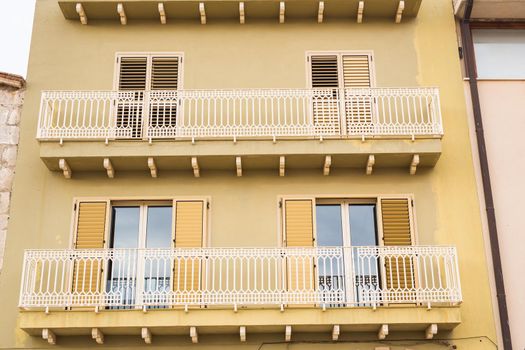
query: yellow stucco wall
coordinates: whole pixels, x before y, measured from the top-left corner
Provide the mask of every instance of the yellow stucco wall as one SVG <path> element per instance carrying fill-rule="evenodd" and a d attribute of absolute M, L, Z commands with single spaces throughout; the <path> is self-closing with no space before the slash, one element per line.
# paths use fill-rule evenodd
<path fill-rule="evenodd" d="M 4 307 L 0 323 L 0 348 L 29 347 L 37 349 L 45 345 L 41 339 L 30 337 L 16 327 L 17 305 L 23 248 L 65 248 L 69 245 L 73 198 L 91 196 L 207 196 L 211 197 L 210 220 L 210 246 L 274 246 L 278 244 L 277 198 L 282 195 L 314 194 L 413 194 L 415 198 L 418 244 L 458 246 L 464 301 L 461 306 L 462 324 L 452 332 L 440 333 L 438 338 L 470 338 L 454 341 L 463 349 L 494 349 L 495 333 L 466 116 L 451 1 L 445 0 L 424 0 L 417 18 L 395 26 L 393 21 L 365 19 L 365 23 L 358 25 L 352 19 L 318 25 L 314 19 L 279 25 L 275 23 L 248 23 L 242 26 L 235 22 L 210 23 L 202 27 L 198 22 L 161 24 L 151 21 L 130 21 L 126 27 L 114 22 L 91 21 L 87 27 L 64 19 L 55 0 L 38 0 L 28 74 L 28 87 L 22 121 L 21 139 L 4 268 L 0 277 L 0 292 Z M 118 173 L 115 179 L 109 180 L 103 172 L 80 174 L 68 182 L 59 172 L 50 172 L 39 158 L 39 145 L 35 138 L 41 89 L 81 90 L 112 89 L 115 51 L 179 51 L 185 54 L 184 88 L 281 88 L 306 86 L 305 52 L 309 50 L 374 50 L 377 86 L 437 86 L 441 88 L 441 100 L 445 131 L 442 147 L 443 153 L 435 168 L 419 170 L 417 176 L 409 176 L 407 169 L 377 169 L 372 176 L 365 176 L 361 170 L 337 169 L 327 178 L 318 170 L 290 170 L 283 179 L 275 171 L 246 172 L 242 178 L 235 177 L 234 172 L 212 171 L 197 179 L 189 172 L 161 172 L 159 179 L 152 179 L 147 172 Z M 210 337 L 198 347 L 213 349 L 232 347 L 255 349 L 261 342 L 281 340 L 283 334 L 253 336 L 250 344 L 241 346 L 236 336 Z M 140 339 L 116 338 L 110 342 L 116 347 L 141 346 Z M 348 344 L 324 345 L 334 349 L 373 349 L 373 345 Z M 85 338 L 70 338 L 61 343 L 67 348 L 87 346 Z M 425 344 L 407 344 L 393 349 L 415 348 L 438 349 L 444 346 Z M 345 335 L 350 339 L 376 339 L 375 334 Z M 288 345 L 288 349 L 315 349 L 320 345 Z M 423 338 L 421 334 L 393 335 L 389 338 Z M 265 345 L 262 349 L 282 349 L 285 345 Z M 157 344 L 173 348 L 173 343 L 161 339 Z M 304 335 L 304 339 L 320 339 L 314 335 Z M 185 337 L 179 348 L 189 346 Z"/>

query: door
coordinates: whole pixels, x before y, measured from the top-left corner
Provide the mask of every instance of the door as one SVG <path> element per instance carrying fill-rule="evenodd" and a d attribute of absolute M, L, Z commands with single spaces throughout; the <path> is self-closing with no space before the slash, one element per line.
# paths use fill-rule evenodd
<path fill-rule="evenodd" d="M 164 295 L 171 276 L 171 262 L 167 259 L 158 258 L 154 255 L 145 252 L 143 248 L 170 248 L 172 232 L 172 207 L 168 203 L 154 202 L 144 203 L 133 203 L 113 204 L 112 209 L 112 226 L 110 238 L 110 248 L 114 248 L 113 256 L 108 265 L 107 289 L 111 304 L 118 308 L 131 308 L 144 302 L 155 305 L 162 304 L 160 298 Z"/>
<path fill-rule="evenodd" d="M 145 94 L 148 77 L 148 56 L 139 56 L 137 57 L 131 56 L 129 57 L 118 57 L 118 93 L 116 115 L 116 138 L 142 138 Z"/>
<path fill-rule="evenodd" d="M 353 279 L 352 281 L 354 298 L 356 305 L 365 306 L 367 301 L 379 299 L 380 285 L 380 262 L 375 252 L 362 256 L 356 255 L 356 249 L 368 249 L 373 251 L 378 244 L 377 218 L 376 211 L 377 206 L 375 203 L 363 204 L 348 203 L 348 214 L 347 218 L 353 259 L 352 258 Z"/>
<path fill-rule="evenodd" d="M 144 262 L 143 281 L 144 285 L 143 287 L 144 293 L 142 302 L 150 307 L 162 308 L 167 304 L 166 297 L 170 291 L 171 269 L 172 264 L 170 254 L 166 254 L 168 249 L 171 250 L 172 238 L 172 227 L 173 207 L 170 205 L 149 205 L 144 209 L 146 212 L 145 235 L 144 246 L 148 251 L 143 258 Z"/>
<path fill-rule="evenodd" d="M 180 54 L 124 54 L 118 56 L 116 87 L 118 91 L 116 117 L 116 138 L 137 138 L 170 137 L 176 135 L 177 118 L 179 101 L 177 91 L 180 87 L 181 80 L 182 58 Z"/>
<path fill-rule="evenodd" d="M 376 206 L 374 200 L 318 200 L 316 206 L 317 240 L 317 247 L 326 247 L 339 248 L 340 256 L 334 255 L 330 258 L 323 257 L 318 259 L 317 267 L 319 283 L 319 291 L 325 293 L 325 297 L 332 301 L 326 304 L 334 306 L 350 303 L 362 305 L 363 300 L 369 300 L 368 292 L 376 293 L 379 289 L 379 262 L 374 258 L 360 259 L 355 253 L 357 247 L 373 247 L 378 245 Z"/>
<path fill-rule="evenodd" d="M 346 302 L 347 298 L 345 272 L 349 271 L 345 266 L 349 259 L 344 255 L 349 254 L 345 250 L 345 238 L 343 220 L 343 214 L 344 204 L 337 202 L 332 203 L 316 204 L 317 245 L 320 249 L 317 266 L 318 289 L 325 306 L 335 307 L 339 305 L 343 306 Z"/>
<path fill-rule="evenodd" d="M 369 135 L 373 130 L 373 120 L 375 105 L 375 98 L 371 89 L 374 85 L 374 74 L 373 57 L 371 52 L 345 52 L 323 53 L 310 53 L 308 57 L 310 78 L 310 87 L 314 89 L 312 101 L 313 109 L 313 120 L 316 133 L 323 135 L 345 134 L 354 135 Z"/>

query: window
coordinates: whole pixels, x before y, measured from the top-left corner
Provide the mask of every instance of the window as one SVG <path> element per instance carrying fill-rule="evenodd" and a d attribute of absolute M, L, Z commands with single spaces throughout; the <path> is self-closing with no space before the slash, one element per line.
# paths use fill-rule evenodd
<path fill-rule="evenodd" d="M 482 79 L 525 79 L 525 65 L 524 61 L 525 53 L 525 29 L 473 29 L 472 32 L 478 77 Z"/>
<path fill-rule="evenodd" d="M 161 128 L 175 128 L 177 120 L 177 107 L 176 90 L 180 89 L 182 80 L 182 54 L 119 54 L 117 58 L 116 77 L 115 85 L 119 92 L 119 99 L 116 114 L 117 137 L 134 138 L 142 138 L 142 133 L 143 124 L 147 118 L 150 129 Z M 148 109 L 144 110 L 143 103 L 146 91 L 149 91 L 149 100 Z"/>
<path fill-rule="evenodd" d="M 340 250 L 340 259 L 327 258 L 322 251 L 318 251 L 320 258 L 312 265 L 316 268 L 309 268 L 309 264 L 296 264 L 299 268 L 293 266 L 287 273 L 305 277 L 296 279 L 300 282 L 289 284 L 288 289 L 305 289 L 300 280 L 310 280 L 316 275 L 318 291 L 327 292 L 327 305 L 342 305 L 347 300 L 370 300 L 369 294 L 381 287 L 394 289 L 413 287 L 414 279 L 413 263 L 403 258 L 382 259 L 359 258 L 358 247 L 366 249 L 378 246 L 409 246 L 413 244 L 413 231 L 411 201 L 409 197 L 384 197 L 365 199 L 326 199 L 312 198 L 284 199 L 283 212 L 283 231 L 284 245 L 290 247 L 315 247 Z M 343 291 L 336 298 L 333 291 Z M 367 294 L 366 298 L 361 296 Z"/>
<path fill-rule="evenodd" d="M 307 60 L 309 75 L 309 84 L 311 88 L 316 89 L 313 104 L 314 123 L 319 130 L 330 130 L 330 126 L 336 125 L 340 129 L 339 122 L 341 115 L 346 116 L 346 124 L 349 132 L 350 128 L 370 132 L 372 120 L 374 99 L 369 89 L 375 85 L 373 59 L 372 52 L 342 52 L 338 53 L 322 52 L 307 53 Z"/>
<path fill-rule="evenodd" d="M 182 71 L 182 54 L 162 53 L 164 54 L 118 54 L 117 59 L 117 68 L 116 87 L 120 90 L 136 91 L 141 90 L 176 90 L 180 88 Z"/>
<path fill-rule="evenodd" d="M 115 298 L 114 304 L 132 306 L 138 303 L 137 298 L 148 297 L 148 292 L 154 296 L 171 290 L 181 292 L 197 292 L 201 282 L 195 272 L 201 268 L 197 260 L 174 263 L 169 260 L 156 259 L 149 260 L 142 249 L 183 248 L 200 247 L 204 246 L 205 200 L 131 201 L 107 201 L 79 201 L 76 205 L 76 218 L 74 248 L 114 248 L 113 258 L 109 260 L 108 266 L 103 266 L 100 260 L 94 259 L 74 268 L 73 291 L 83 293 L 100 291 L 104 285 L 105 290 Z M 135 290 L 143 290 L 145 295 L 137 295 Z M 93 277 L 93 271 L 97 272 L 98 277 Z M 91 276 L 84 276 L 87 272 Z M 144 263 L 139 263 L 142 258 Z"/>
<path fill-rule="evenodd" d="M 373 65 L 373 55 L 369 52 L 326 53 L 320 52 L 318 53 L 308 53 L 307 60 L 309 64 L 310 78 L 310 86 L 313 88 L 366 88 L 374 86 Z"/>

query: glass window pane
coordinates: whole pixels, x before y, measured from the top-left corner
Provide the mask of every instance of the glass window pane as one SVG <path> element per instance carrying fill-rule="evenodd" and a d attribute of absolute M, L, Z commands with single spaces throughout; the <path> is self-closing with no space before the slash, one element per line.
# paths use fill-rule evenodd
<path fill-rule="evenodd" d="M 109 271 L 107 285 L 107 289 L 112 296 L 122 305 L 122 308 L 127 308 L 134 304 L 135 300 L 135 286 L 137 254 L 135 250 L 125 250 L 117 254 L 108 264 Z M 140 208 L 138 207 L 113 207 L 113 229 L 111 243 L 111 248 L 137 248 L 139 243 L 140 215 Z"/>
<path fill-rule="evenodd" d="M 373 246 L 377 245 L 376 222 L 375 214 L 376 206 L 374 205 L 349 205 L 349 217 L 351 241 L 351 246 Z"/>
<path fill-rule="evenodd" d="M 147 223 L 146 244 L 146 248 L 167 248 L 171 247 L 172 237 L 172 206 L 162 207 L 155 207 L 149 206 L 147 213 Z"/>
<path fill-rule="evenodd" d="M 317 239 L 317 246 L 342 246 L 343 243 L 341 212 L 341 205 L 316 205 Z"/>
<path fill-rule="evenodd" d="M 343 255 L 339 255 L 332 256 L 320 256 L 317 261 L 318 284 L 318 288 L 322 295 L 323 299 L 327 306 L 336 306 L 344 302 L 344 259 Z M 317 246 L 322 247 L 338 247 L 343 246 L 343 236 L 341 214 L 341 205 L 316 205 L 316 212 L 317 234 Z"/>
<path fill-rule="evenodd" d="M 140 211 L 139 207 L 113 207 L 113 234 L 111 247 L 116 248 L 134 248 L 138 247 Z"/>
<path fill-rule="evenodd" d="M 169 248 L 172 244 L 172 206 L 167 206 L 163 207 L 157 206 L 150 206 L 147 208 L 146 241 L 146 248 Z M 144 287 L 146 292 L 148 292 L 147 297 L 148 301 L 159 303 L 163 302 L 163 293 L 170 291 L 170 279 L 172 267 L 171 268 L 172 261 L 168 258 L 159 258 L 151 260 L 147 259 L 145 263 L 144 280 Z"/>
<path fill-rule="evenodd" d="M 377 246 L 376 214 L 376 205 L 349 205 L 349 218 L 351 241 L 351 245 L 355 247 L 360 246 Z M 355 276 L 354 287 L 354 292 L 358 303 L 362 300 L 369 299 L 369 294 L 377 292 L 380 284 L 379 273 L 379 259 L 368 256 L 361 256 L 355 253 L 353 261 L 353 267 Z"/>
<path fill-rule="evenodd" d="M 476 29 L 472 31 L 478 76 L 479 78 L 498 79 L 521 79 L 525 78 L 525 30 L 521 29 Z"/>

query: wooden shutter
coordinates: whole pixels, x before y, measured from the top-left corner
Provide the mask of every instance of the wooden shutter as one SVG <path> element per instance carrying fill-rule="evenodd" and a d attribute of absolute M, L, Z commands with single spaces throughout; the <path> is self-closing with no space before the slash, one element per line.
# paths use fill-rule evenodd
<path fill-rule="evenodd" d="M 311 84 L 313 88 L 338 88 L 339 86 L 338 59 L 338 55 L 310 55 L 311 65 Z"/>
<path fill-rule="evenodd" d="M 175 57 L 152 57 L 151 82 L 150 90 L 174 90 L 178 89 L 179 75 L 179 57 L 173 56 Z"/>
<path fill-rule="evenodd" d="M 198 248 L 203 246 L 204 210 L 204 201 L 175 201 L 175 223 L 174 242 L 175 248 Z M 191 298 L 193 292 L 193 298 L 200 291 L 201 271 L 202 266 L 199 257 L 177 260 L 174 262 L 173 285 L 174 291 L 185 294 Z"/>
<path fill-rule="evenodd" d="M 119 57 L 119 66 L 118 89 L 121 90 L 146 90 L 147 70 L 147 57 L 143 56 L 144 57 Z"/>
<path fill-rule="evenodd" d="M 349 134 L 361 133 L 366 134 L 371 132 L 373 97 L 366 88 L 372 87 L 371 66 L 371 60 L 369 55 L 342 55 L 342 62 L 343 86 L 346 89 L 365 89 L 363 90 L 345 90 L 345 110 Z"/>
<path fill-rule="evenodd" d="M 412 246 L 411 220 L 410 215 L 410 200 L 407 198 L 401 198 L 389 199 L 383 198 L 381 201 L 381 210 L 383 233 L 383 242 L 384 246 Z M 400 289 L 410 289 L 414 287 L 414 272 L 412 259 L 408 257 L 392 257 L 385 259 L 385 276 L 387 288 Z"/>
<path fill-rule="evenodd" d="M 284 200 L 285 212 L 285 241 L 287 247 L 313 247 L 313 200 L 309 199 L 301 199 L 297 200 Z"/>
<path fill-rule="evenodd" d="M 145 56 L 141 57 L 119 57 L 118 87 L 119 93 L 116 115 L 117 138 L 141 138 L 142 134 L 142 126 L 143 108 L 144 92 L 146 89 L 147 83 L 148 58 Z"/>
<path fill-rule="evenodd" d="M 100 202 L 78 202 L 77 207 L 76 234 L 75 239 L 75 249 L 101 249 L 105 247 L 106 223 L 108 204 L 105 200 Z M 72 291 L 75 293 L 94 293 L 101 292 L 103 288 L 102 275 L 103 259 L 94 259 L 87 261 L 86 260 L 75 262 L 72 283 Z"/>
<path fill-rule="evenodd" d="M 314 247 L 314 242 L 313 219 L 314 201 L 311 199 L 293 199 L 288 200 L 284 200 L 284 231 L 285 245 L 288 247 Z M 314 260 L 305 256 L 289 254 L 286 267 L 287 273 L 287 287 L 288 291 L 293 293 L 308 292 L 314 291 L 317 287 L 317 283 L 314 276 Z"/>
<path fill-rule="evenodd" d="M 371 87 L 370 55 L 342 55 L 343 75 L 343 88 L 366 88 Z"/>
<path fill-rule="evenodd" d="M 176 56 L 168 57 L 159 56 L 161 57 L 152 57 L 151 64 L 151 75 L 150 90 L 177 90 L 179 82 L 179 68 L 180 58 Z M 149 120 L 149 126 L 153 128 L 166 129 L 175 128 L 177 123 L 177 99 L 173 96 L 159 100 L 153 96 L 150 101 Z"/>
<path fill-rule="evenodd" d="M 340 130 L 339 104 L 338 100 L 339 92 L 339 78 L 338 55 L 313 55 L 309 57 L 311 70 L 311 87 L 315 89 L 315 93 L 312 99 L 313 115 L 314 125 L 317 133 L 323 135 L 337 134 Z"/>

